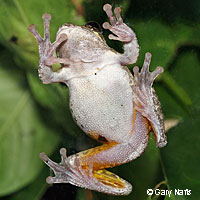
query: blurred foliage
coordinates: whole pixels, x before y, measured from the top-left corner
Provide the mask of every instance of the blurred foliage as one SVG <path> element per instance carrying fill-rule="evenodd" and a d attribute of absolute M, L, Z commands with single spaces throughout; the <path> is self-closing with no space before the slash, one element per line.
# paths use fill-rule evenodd
<path fill-rule="evenodd" d="M 199 199 L 200 187 L 199 159 L 200 145 L 199 127 L 200 121 L 200 23 L 200 1 L 196 0 L 185 1 L 173 0 L 164 1 L 158 0 L 112 0 L 108 1 L 86 0 L 62 0 L 58 1 L 50 0 L 43 1 L 35 0 L 24 1 L 20 0 L 0 0 L 0 111 L 0 198 L 6 200 L 66 199 L 89 200 L 91 194 L 95 200 L 123 199 L 132 200 L 157 199 L 194 200 Z M 179 119 L 181 123 L 167 132 L 168 140 L 168 145 L 160 150 L 156 148 L 154 140 L 151 136 L 147 150 L 140 158 L 128 164 L 114 168 L 113 171 L 133 184 L 133 191 L 128 197 L 117 197 L 83 190 L 67 184 L 59 184 L 48 188 L 45 179 L 49 173 L 49 169 L 39 160 L 39 153 L 43 151 L 50 155 L 54 152 L 53 159 L 59 161 L 59 148 L 65 146 L 70 154 L 97 144 L 85 136 L 73 121 L 68 107 L 69 97 L 68 88 L 60 84 L 43 85 L 40 81 L 37 74 L 38 52 L 36 41 L 26 28 L 31 24 L 35 24 L 41 34 L 43 30 L 43 23 L 41 17 L 44 12 L 52 15 L 51 28 L 51 42 L 55 39 L 56 32 L 63 23 L 68 22 L 80 25 L 88 21 L 96 21 L 101 24 L 108 19 L 102 9 L 104 3 L 110 3 L 115 7 L 119 5 L 122 9 L 122 14 L 125 22 L 135 30 L 140 46 L 140 54 L 137 65 L 142 66 L 145 52 L 150 51 L 152 55 L 151 71 L 157 66 L 164 66 L 165 72 L 155 83 L 155 87 L 162 105 L 164 114 L 166 119 Z M 146 192 L 147 188 L 158 188 L 163 189 L 171 189 L 174 193 L 170 196 L 147 196 Z M 106 39 L 110 31 L 104 31 L 105 38 L 110 46 L 121 52 L 122 43 Z M 193 194 L 189 196 L 179 196 L 175 193 L 175 189 L 190 189 Z M 156 185 L 163 181 L 167 182 L 163 186 Z"/>

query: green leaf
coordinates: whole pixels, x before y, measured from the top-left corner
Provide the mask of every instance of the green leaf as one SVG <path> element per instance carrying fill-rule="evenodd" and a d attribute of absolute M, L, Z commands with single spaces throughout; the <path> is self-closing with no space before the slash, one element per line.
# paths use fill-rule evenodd
<path fill-rule="evenodd" d="M 164 115 L 165 119 L 170 118 L 177 119 L 181 120 L 185 115 L 186 117 L 188 113 L 187 112 L 182 106 L 179 101 L 177 101 L 171 93 L 170 91 L 165 88 L 161 82 L 158 82 L 158 83 L 154 85 L 155 89 L 158 94 L 160 102 L 161 102 L 162 108 Z"/>
<path fill-rule="evenodd" d="M 141 22 L 137 22 L 133 21 L 133 28 L 136 33 L 138 41 L 139 41 L 140 49 L 140 54 L 138 62 L 141 67 L 144 61 L 144 56 L 146 52 L 151 52 L 152 56 L 151 68 L 154 69 L 158 66 L 162 66 L 166 69 L 167 65 L 171 59 L 172 59 L 176 52 L 176 44 L 174 36 L 172 31 L 168 26 L 164 25 L 158 21 Z"/>
<path fill-rule="evenodd" d="M 165 174 L 166 180 L 168 180 L 168 185 L 169 189 L 172 189 L 176 199 L 187 199 L 191 200 L 194 199 L 198 199 L 199 195 L 200 179 L 199 167 L 200 163 L 199 157 L 200 147 L 199 143 L 200 139 L 199 131 L 200 117 L 200 88 L 199 90 L 200 81 L 198 77 L 200 73 L 199 62 L 197 55 L 194 50 L 192 51 L 185 51 L 181 53 L 170 72 L 175 77 L 177 82 L 189 95 L 192 101 L 192 105 L 188 106 L 183 105 L 183 109 L 187 111 L 187 115 L 184 116 L 181 123 L 176 127 L 172 129 L 168 132 L 168 145 L 164 148 L 161 151 L 163 169 Z M 176 193 L 174 189 L 179 189 L 183 190 L 187 189 L 191 190 L 192 195 L 187 195 L 181 196 Z"/>
<path fill-rule="evenodd" d="M 176 97 L 177 98 L 178 98 L 181 103 L 186 106 L 190 106 L 192 103 L 192 101 L 190 97 L 186 91 L 178 84 L 177 83 L 173 77 L 167 72 L 166 71 L 163 75 L 162 73 L 162 81 L 166 86 L 167 84 L 168 89 L 170 89 Z"/>
<path fill-rule="evenodd" d="M 167 180 L 168 180 L 169 188 L 173 190 L 173 193 L 177 189 L 183 189 L 181 190 L 190 189 L 193 195 L 190 196 L 184 196 L 184 199 L 188 199 L 190 200 L 194 199 L 198 199 L 199 196 L 200 178 L 199 168 L 200 162 L 198 158 L 199 156 L 200 148 L 199 144 L 200 138 L 199 131 L 200 117 L 200 113 L 190 116 L 187 118 L 180 124 L 175 128 L 171 129 L 168 134 L 168 142 L 169 140 L 168 146 L 161 151 L 162 158 Z M 181 199 L 181 196 L 176 195 L 176 199 Z"/>
<path fill-rule="evenodd" d="M 44 167 L 43 169 L 33 182 L 27 186 L 13 194 L 8 197 L 3 198 L 3 200 L 20 200 L 24 199 L 31 200 L 36 200 L 40 199 L 44 192 L 47 187 L 47 184 L 45 180 L 48 175 L 49 175 L 49 171 Z"/>
<path fill-rule="evenodd" d="M 174 194 L 173 195 L 173 191 L 169 197 L 169 195 L 165 196 L 165 199 L 163 200 L 176 200 L 176 198 Z"/>
<path fill-rule="evenodd" d="M 178 85 L 180 85 L 188 95 L 192 101 L 192 105 L 189 106 L 194 107 L 199 107 L 200 105 L 200 100 L 199 102 L 200 96 L 200 86 L 199 88 L 200 82 L 199 76 L 200 72 L 200 66 L 199 68 L 200 62 L 197 48 L 195 52 L 195 49 L 192 48 L 185 51 L 180 52 L 179 56 L 169 71 L 170 73 L 176 81 Z"/>
<path fill-rule="evenodd" d="M 77 189 L 76 200 L 87 200 L 86 197 L 87 196 L 86 193 L 87 191 L 85 189 L 79 188 Z M 92 192 L 90 191 L 89 191 L 87 192 Z"/>
<path fill-rule="evenodd" d="M 200 32 L 200 26 L 199 24 L 191 25 L 190 23 L 190 26 L 183 24 L 177 24 L 174 28 L 174 32 L 176 37 L 178 41 L 178 46 L 189 45 L 200 45 L 200 40 L 199 36 Z"/>
<path fill-rule="evenodd" d="M 58 136 L 54 135 L 52 131 L 44 125 L 44 123 L 39 114 L 36 106 L 29 91 L 25 87 L 22 75 L 20 76 L 19 72 L 9 67 L 15 65 L 7 57 L 1 56 L 0 71 L 0 111 L 1 109 L 0 116 L 0 196 L 8 194 L 17 190 L 23 187 L 35 179 L 40 171 L 43 164 L 39 158 L 39 153 L 43 151 L 50 155 L 57 145 L 58 141 Z M 7 63 L 4 62 L 6 57 Z"/>
<path fill-rule="evenodd" d="M 52 0 L 44 1 L 36 0 L 32 1 L 14 0 L 2 0 L 0 3 L 0 43 L 8 48 L 17 64 L 22 67 L 26 70 L 32 70 L 37 68 L 38 62 L 38 46 L 36 41 L 32 34 L 28 30 L 28 26 L 31 24 L 35 24 L 38 30 L 42 36 L 43 30 L 43 26 L 42 15 L 45 13 L 51 13 L 52 17 L 50 29 L 52 41 L 54 41 L 55 36 L 57 31 L 60 26 L 66 22 L 70 22 L 76 24 L 81 24 L 84 22 L 82 17 L 76 13 L 75 7 L 73 5 L 71 1 L 60 0 L 59 2 Z"/>

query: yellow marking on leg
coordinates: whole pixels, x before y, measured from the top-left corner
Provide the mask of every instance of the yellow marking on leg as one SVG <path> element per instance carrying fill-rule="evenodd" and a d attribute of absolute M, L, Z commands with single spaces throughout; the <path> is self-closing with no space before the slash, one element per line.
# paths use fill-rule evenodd
<path fill-rule="evenodd" d="M 147 130 L 147 135 L 151 134 L 150 133 L 151 130 L 152 132 L 152 127 L 149 120 L 145 117 L 143 117 L 143 119 L 145 123 Z"/>
<path fill-rule="evenodd" d="M 124 180 L 120 178 L 120 177 L 113 173 L 109 171 L 105 170 L 96 170 L 98 171 L 93 171 L 93 176 L 97 179 L 98 179 L 99 182 L 101 182 L 106 185 L 119 188 L 124 188 L 125 186 Z"/>
<path fill-rule="evenodd" d="M 118 144 L 119 143 L 113 142 L 109 142 L 111 143 L 102 144 L 104 145 L 99 146 L 83 151 L 79 153 L 78 152 L 79 156 L 84 157 L 92 157 L 100 152 L 105 151 L 109 149 Z"/>
<path fill-rule="evenodd" d="M 147 129 L 147 135 L 149 135 L 149 134 L 152 129 L 151 123 L 150 122 L 146 117 L 142 116 L 143 119 Z M 135 123 L 137 110 L 135 109 L 134 108 L 134 113 L 132 119 L 132 125 L 131 134 L 133 134 L 134 130 Z"/>
<path fill-rule="evenodd" d="M 107 143 L 110 141 L 106 140 L 108 139 L 104 137 L 94 131 L 88 131 L 88 133 L 87 134 L 94 139 L 102 143 Z"/>
<path fill-rule="evenodd" d="M 98 141 L 98 137 L 100 135 L 94 131 L 88 131 L 87 134 L 94 139 Z"/>
<path fill-rule="evenodd" d="M 131 136 L 133 134 L 135 125 L 136 115 L 136 109 L 134 108 L 132 120 L 132 125 L 131 132 Z"/>
<path fill-rule="evenodd" d="M 79 158 L 81 166 L 84 169 L 88 169 L 90 164 L 92 163 L 93 167 L 93 170 L 98 170 L 106 168 L 114 167 L 114 166 L 118 165 L 117 163 L 103 162 L 105 163 L 101 162 L 99 164 L 98 160 L 96 163 L 93 159 L 94 156 L 103 151 L 105 151 L 109 149 L 118 144 L 119 143 L 114 142 L 110 142 L 110 143 L 103 144 L 103 145 L 86 150 L 76 154 Z"/>

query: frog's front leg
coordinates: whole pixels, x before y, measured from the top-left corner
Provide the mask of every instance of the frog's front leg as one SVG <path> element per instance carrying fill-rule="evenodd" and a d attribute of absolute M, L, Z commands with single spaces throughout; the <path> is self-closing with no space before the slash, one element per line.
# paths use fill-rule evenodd
<path fill-rule="evenodd" d="M 67 64 L 70 62 L 66 59 L 58 58 L 54 56 L 55 51 L 58 46 L 63 42 L 67 40 L 67 35 L 63 34 L 58 38 L 56 40 L 53 44 L 51 44 L 50 39 L 49 27 L 50 25 L 51 15 L 49 14 L 45 14 L 42 16 L 44 23 L 44 38 L 42 38 L 38 32 L 33 24 L 28 27 L 29 31 L 33 34 L 36 39 L 38 43 L 39 49 L 39 58 L 40 56 L 39 62 L 39 66 L 38 71 L 40 80 L 45 84 L 46 84 L 54 82 L 63 82 L 66 80 L 66 76 L 68 68 L 62 68 L 58 71 L 57 72 L 53 72 L 52 67 L 52 65 L 58 63 Z"/>
<path fill-rule="evenodd" d="M 134 101 L 136 108 L 137 112 L 138 111 L 150 121 L 153 132 L 154 132 L 158 147 L 164 147 L 167 143 L 165 132 L 163 116 L 161 108 L 161 105 L 154 89 L 152 86 L 154 81 L 156 77 L 164 71 L 164 69 L 160 66 L 156 68 L 153 72 L 149 73 L 149 68 L 151 60 L 151 55 L 150 53 L 146 53 L 144 63 L 140 73 L 139 74 L 139 69 L 136 65 L 133 69 L 135 82 L 135 85 L 132 86 L 134 92 L 135 98 L 134 96 Z"/>
<path fill-rule="evenodd" d="M 112 6 L 109 4 L 105 4 L 103 8 L 110 20 L 111 25 L 107 22 L 104 23 L 103 26 L 104 29 L 108 29 L 114 34 L 110 34 L 109 37 L 109 39 L 114 40 L 118 40 L 122 42 L 123 42 L 124 53 L 119 55 L 119 61 L 121 65 L 125 65 L 132 64 L 136 62 L 139 54 L 139 47 L 137 39 L 135 34 L 132 29 L 125 24 L 120 14 L 121 12 L 121 8 L 119 7 L 115 8 L 114 11 L 116 18 L 113 15 L 112 10 Z"/>

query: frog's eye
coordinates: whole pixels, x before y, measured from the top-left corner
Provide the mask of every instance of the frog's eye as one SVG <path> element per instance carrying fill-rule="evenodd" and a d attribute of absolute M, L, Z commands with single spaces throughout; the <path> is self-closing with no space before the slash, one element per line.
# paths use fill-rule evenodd
<path fill-rule="evenodd" d="M 93 22 L 89 22 L 85 24 L 85 27 L 89 28 L 91 30 L 100 34 L 104 33 L 103 32 L 101 27 L 97 22 L 91 21 Z"/>
<path fill-rule="evenodd" d="M 84 26 L 88 28 L 95 34 L 100 38 L 103 40 L 104 40 L 103 33 L 103 31 L 100 25 L 96 22 L 89 22 L 84 25 Z"/>

